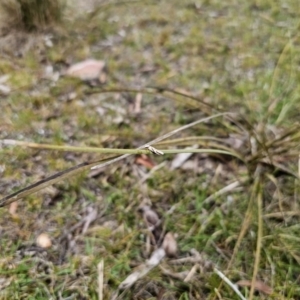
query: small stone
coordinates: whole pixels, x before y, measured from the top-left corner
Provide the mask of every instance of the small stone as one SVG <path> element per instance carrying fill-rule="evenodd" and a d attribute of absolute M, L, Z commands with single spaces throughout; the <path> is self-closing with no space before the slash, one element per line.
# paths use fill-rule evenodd
<path fill-rule="evenodd" d="M 40 247 L 44 248 L 48 248 L 52 246 L 52 243 L 50 238 L 48 234 L 44 233 L 43 233 L 39 235 L 36 240 L 36 244 Z"/>

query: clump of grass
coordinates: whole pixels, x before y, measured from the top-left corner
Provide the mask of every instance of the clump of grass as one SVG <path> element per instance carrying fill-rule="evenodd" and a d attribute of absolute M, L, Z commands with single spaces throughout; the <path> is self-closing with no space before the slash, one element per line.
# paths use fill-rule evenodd
<path fill-rule="evenodd" d="M 22 29 L 26 31 L 34 31 L 47 28 L 56 24 L 60 23 L 62 19 L 63 5 L 62 1 L 58 0 L 42 0 L 44 1 L 36 0 L 4 0 L 0 5 L 0 7 L 4 14 L 7 22 L 10 27 L 14 27 L 18 29 Z"/>

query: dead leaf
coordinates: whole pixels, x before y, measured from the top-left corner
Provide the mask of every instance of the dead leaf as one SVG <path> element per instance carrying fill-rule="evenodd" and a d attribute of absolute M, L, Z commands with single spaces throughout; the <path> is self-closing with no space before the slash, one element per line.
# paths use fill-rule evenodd
<path fill-rule="evenodd" d="M 159 218 L 156 212 L 149 207 L 148 205 L 145 205 L 139 208 L 139 210 L 143 213 L 143 217 L 149 229 L 156 226 L 158 223 L 159 225 Z"/>
<path fill-rule="evenodd" d="M 143 213 L 143 218 L 147 226 L 149 231 L 153 234 L 153 243 L 156 244 L 160 239 L 162 231 L 161 221 L 155 211 L 151 209 L 151 207 L 147 205 L 143 205 L 139 207 L 139 211 Z"/>
<path fill-rule="evenodd" d="M 96 80 L 100 82 L 100 83 L 104 83 L 106 80 L 106 76 L 104 71 L 105 69 L 105 62 L 100 60 L 89 59 L 84 61 L 77 63 L 73 65 L 66 71 L 66 75 L 73 77 L 75 77 L 85 81 L 91 81 Z"/>
<path fill-rule="evenodd" d="M 150 169 L 151 169 L 156 166 L 155 165 L 153 162 L 147 155 L 143 154 L 140 156 L 136 157 L 135 162 L 137 164 L 142 165 L 147 168 Z"/>
<path fill-rule="evenodd" d="M 177 169 L 178 168 L 182 166 L 193 154 L 194 153 L 180 153 L 176 155 L 172 161 L 171 166 L 171 170 Z M 199 146 L 195 145 L 191 147 L 188 148 L 190 148 L 197 149 L 198 147 Z M 194 166 L 194 163 L 193 164 Z"/>
<path fill-rule="evenodd" d="M 169 232 L 165 235 L 162 246 L 165 251 L 167 256 L 170 257 L 177 257 L 177 244 L 176 240 L 174 236 L 171 232 Z"/>
<path fill-rule="evenodd" d="M 16 214 L 18 206 L 18 202 L 12 202 L 9 206 L 9 212 L 12 216 L 16 216 Z"/>
<path fill-rule="evenodd" d="M 176 168 L 182 167 L 180 166 L 194 154 L 192 153 L 180 153 L 176 155 L 173 160 L 171 164 L 171 170 L 178 169 Z"/>
<path fill-rule="evenodd" d="M 254 282 L 254 286 L 255 290 L 256 290 L 265 294 L 269 295 L 273 293 L 273 289 L 261 281 L 257 280 Z M 241 280 L 236 283 L 238 286 L 245 287 L 251 287 L 251 284 L 252 282 L 248 280 Z"/>
<path fill-rule="evenodd" d="M 0 84 L 0 93 L 4 94 L 2 95 L 7 95 L 11 92 L 11 88 L 9 86 L 2 84 Z"/>
<path fill-rule="evenodd" d="M 0 76 L 0 94 L 7 95 L 11 92 L 11 88 L 7 85 L 4 84 L 8 81 L 8 80 L 10 77 L 10 75 L 2 75 L 4 76 Z"/>

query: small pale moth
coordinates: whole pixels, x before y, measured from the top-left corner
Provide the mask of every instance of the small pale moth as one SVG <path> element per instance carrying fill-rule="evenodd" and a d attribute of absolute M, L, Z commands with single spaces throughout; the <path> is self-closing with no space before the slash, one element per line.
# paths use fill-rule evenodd
<path fill-rule="evenodd" d="M 164 153 L 162 151 L 158 150 L 155 148 L 149 145 L 145 145 L 144 149 L 145 148 L 148 149 L 148 150 L 157 155 L 163 155 Z"/>

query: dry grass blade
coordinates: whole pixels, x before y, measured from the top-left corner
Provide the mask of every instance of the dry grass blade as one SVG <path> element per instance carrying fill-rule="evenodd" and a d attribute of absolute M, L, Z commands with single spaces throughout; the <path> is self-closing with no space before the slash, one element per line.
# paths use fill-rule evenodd
<path fill-rule="evenodd" d="M 214 268 L 214 272 L 225 282 L 231 287 L 234 292 L 238 295 L 240 299 L 245 300 L 247 299 L 241 294 L 241 293 L 238 289 L 236 285 L 229 280 L 223 273 L 216 268 Z"/>
<path fill-rule="evenodd" d="M 208 268 L 213 270 L 214 273 L 220 277 L 223 281 L 227 283 L 230 287 L 242 300 L 246 300 L 246 299 L 241 293 L 238 289 L 238 288 L 234 283 L 230 281 L 228 277 L 225 276 L 225 274 L 216 268 L 211 261 L 206 258 L 205 258 L 195 249 L 191 249 L 190 252 L 192 255 L 194 259 L 196 259 L 195 264 L 189 273 L 189 275 L 187 276 L 185 281 L 189 281 L 196 270 L 199 266 L 201 264 L 202 264 L 204 268 Z M 189 257 L 186 258 L 174 261 L 172 262 L 178 263 L 178 261 L 182 262 L 184 261 L 185 262 L 189 261 Z"/>
<path fill-rule="evenodd" d="M 176 129 L 153 140 L 143 145 L 136 149 L 141 149 L 148 145 L 152 146 L 151 145 L 159 142 L 182 131 L 187 129 L 196 125 L 221 116 L 229 115 L 231 113 L 218 113 L 220 114 L 216 114 L 209 117 L 203 118 L 201 119 L 188 124 Z M 91 169 L 95 169 L 105 167 L 109 164 L 112 163 L 116 162 L 125 158 L 129 156 L 129 154 L 127 154 L 120 156 L 120 157 L 113 160 L 109 163 L 104 163 L 97 166 L 95 166 Z"/>
<path fill-rule="evenodd" d="M 208 203 L 217 197 L 226 193 L 234 190 L 241 186 L 242 183 L 238 181 L 236 181 L 232 183 L 223 188 L 206 198 L 203 202 L 204 203 Z"/>
<path fill-rule="evenodd" d="M 35 183 L 16 192 L 4 197 L 5 198 L 0 199 L 0 207 L 7 205 L 22 198 L 38 191 L 44 188 L 61 180 L 69 177 L 88 169 L 94 169 L 103 168 L 109 165 L 124 159 L 131 154 L 125 154 L 120 156 L 109 158 L 95 162 L 87 162 L 83 163 L 61 172 L 55 174 L 49 177 Z M 230 113 L 222 113 L 198 120 L 189 124 L 185 125 L 151 141 L 141 146 L 132 152 L 137 154 L 144 153 L 143 151 L 136 151 L 138 150 L 167 138 L 181 131 L 201 123 L 217 117 L 228 115 Z M 64 150 L 65 152 L 66 147 L 61 145 L 61 149 L 58 145 L 58 149 Z M 109 153 L 113 153 L 118 152 L 118 149 L 111 151 L 109 149 Z M 11 141 L 7 142 L 11 144 L 17 143 L 17 141 Z M 34 147 L 38 147 L 39 144 L 32 143 Z M 199 149 L 190 149 L 194 151 Z M 47 145 L 50 147 L 52 145 Z M 166 149 L 166 153 L 168 152 Z M 105 151 L 105 149 L 102 150 Z"/>
<path fill-rule="evenodd" d="M 283 196 L 281 191 L 280 188 L 278 181 L 272 174 L 266 174 L 267 178 L 269 178 L 271 182 L 275 185 L 276 189 L 275 193 L 276 197 L 278 200 L 278 204 L 281 215 L 283 216 Z"/>
<path fill-rule="evenodd" d="M 97 267 L 98 269 L 98 300 L 103 300 L 103 288 L 104 272 L 104 262 L 105 261 L 101 260 L 98 265 Z"/>
<path fill-rule="evenodd" d="M 148 86 L 147 88 L 155 89 L 156 90 L 161 93 L 167 92 L 173 94 L 181 96 L 185 98 L 188 98 L 193 100 L 199 103 L 200 103 L 206 107 L 210 109 L 212 110 L 210 111 L 216 111 L 216 110 L 213 106 L 208 103 L 205 102 L 197 97 L 191 95 L 177 90 L 166 87 L 156 86 Z"/>
<path fill-rule="evenodd" d="M 169 154 L 184 153 L 195 153 L 222 154 L 232 156 L 237 158 L 243 160 L 241 156 L 240 156 L 229 148 L 218 145 L 220 149 L 196 149 L 192 148 L 178 149 L 173 149 L 171 150 L 167 149 L 159 150 L 147 144 L 136 149 L 125 149 L 109 148 L 87 147 L 84 146 L 82 147 L 63 145 L 64 146 L 59 145 L 43 144 L 5 139 L 0 141 L 0 145 L 11 146 L 19 146 L 27 148 L 40 149 L 70 152 L 92 153 L 109 154 L 123 154 L 127 155 L 134 154 L 146 154 L 153 153 L 157 155 Z M 142 148 L 146 148 L 146 150 L 142 150 Z"/>
<path fill-rule="evenodd" d="M 179 138 L 163 141 L 156 144 L 162 146 L 177 145 L 175 146 L 182 145 L 189 145 L 196 142 L 203 141 L 203 143 L 208 141 L 212 141 L 222 143 L 226 142 L 224 139 L 215 137 L 213 136 L 188 136 L 190 137 Z"/>
<path fill-rule="evenodd" d="M 194 136 L 190 136 L 192 137 L 179 138 L 157 143 L 157 145 L 162 146 L 187 146 L 192 144 L 196 144 L 200 145 L 204 147 L 215 147 L 218 149 L 222 149 L 231 152 L 233 152 L 234 147 L 231 142 L 228 141 L 228 139 L 217 138 L 212 136 L 198 136 L 200 137 Z M 242 145 L 243 141 L 237 141 Z M 230 147 L 223 145 L 225 144 L 230 145 Z"/>
<path fill-rule="evenodd" d="M 93 147 L 84 147 L 86 146 L 79 147 L 77 146 L 59 145 L 43 144 L 28 142 L 14 140 L 4 139 L 5 140 L 0 140 L 0 145 L 9 146 L 19 146 L 27 148 L 40 149 L 60 151 L 81 152 L 91 153 L 110 154 L 148 154 L 149 152 L 148 150 L 128 149 L 103 148 Z"/>
<path fill-rule="evenodd" d="M 191 281 L 191 280 L 199 268 L 199 265 L 197 264 L 195 264 L 191 269 L 187 276 L 184 278 L 184 282 L 188 282 Z"/>
<path fill-rule="evenodd" d="M 287 217 L 300 217 L 300 211 L 279 211 L 281 212 L 276 212 L 265 214 L 262 216 L 265 218 L 274 218 L 283 219 Z"/>
<path fill-rule="evenodd" d="M 119 87 L 119 88 L 100 89 L 96 89 L 90 90 L 86 92 L 87 94 L 104 93 L 128 92 L 135 93 L 148 94 L 152 94 L 156 95 L 158 94 L 167 93 L 176 95 L 196 101 L 197 103 L 201 103 L 203 106 L 207 108 L 206 113 L 211 114 L 212 111 L 216 112 L 217 110 L 211 105 L 210 104 L 205 102 L 199 98 L 193 96 L 167 87 L 152 86 L 148 86 L 143 89 L 135 89 Z"/>
<path fill-rule="evenodd" d="M 279 136 L 269 141 L 264 144 L 261 145 L 264 146 L 260 148 L 255 154 L 250 157 L 248 161 L 251 162 L 256 161 L 254 160 L 259 160 L 259 158 L 264 157 L 263 153 L 267 151 L 269 149 L 278 149 L 279 146 L 282 146 L 286 148 L 289 148 L 289 142 L 293 141 L 294 140 L 299 140 L 299 125 L 296 125 L 291 127 L 291 128 L 287 130 Z"/>
<path fill-rule="evenodd" d="M 279 172 L 279 171 L 286 175 L 293 177 L 297 179 L 299 178 L 297 173 L 295 172 L 294 172 L 283 165 L 275 162 L 270 162 L 269 159 L 264 158 L 259 162 L 262 164 L 270 167 L 275 171 Z"/>
<path fill-rule="evenodd" d="M 291 148 L 297 148 L 299 144 L 299 125 L 296 125 L 282 133 L 269 141 L 261 142 L 257 139 L 255 140 L 257 144 L 257 151 L 248 157 L 247 161 L 248 165 L 254 166 L 260 163 L 277 172 L 294 177 L 298 179 L 298 174 L 291 169 L 287 164 L 289 162 L 293 163 L 296 158 L 296 153 L 291 153 Z M 282 157 L 284 154 L 285 158 L 284 164 L 282 161 Z M 263 139 L 267 138 L 264 135 Z"/>
<path fill-rule="evenodd" d="M 257 242 L 256 247 L 255 258 L 253 274 L 252 279 L 250 292 L 249 299 L 252 300 L 254 295 L 255 284 L 257 275 L 259 270 L 259 266 L 261 253 L 262 241 L 263 230 L 262 209 L 262 194 L 260 182 L 261 182 L 260 170 L 260 166 L 259 165 L 256 171 L 257 175 L 256 181 L 254 184 L 254 188 L 256 195 L 258 216 L 257 215 L 258 223 Z"/>
<path fill-rule="evenodd" d="M 6 206 L 7 205 L 13 202 L 23 198 L 40 190 L 59 181 L 69 177 L 80 173 L 86 170 L 89 170 L 92 166 L 97 165 L 98 165 L 100 161 L 109 161 L 113 158 L 110 157 L 99 161 L 90 163 L 91 162 L 85 162 L 78 165 L 57 173 L 53 175 L 43 179 L 20 190 L 14 193 L 8 195 L 1 199 L 0 200 L 0 207 Z"/>
<path fill-rule="evenodd" d="M 135 282 L 146 275 L 151 270 L 159 264 L 165 256 L 166 254 L 165 252 L 161 247 L 153 252 L 150 258 L 144 265 L 140 266 L 138 270 L 130 274 L 125 280 L 121 282 L 118 289 L 121 290 L 127 289 L 131 287 Z"/>
<path fill-rule="evenodd" d="M 231 267 L 235 259 L 241 245 L 242 241 L 246 234 L 250 225 L 250 224 L 252 217 L 252 212 L 251 214 L 253 202 L 251 196 L 251 198 L 248 205 L 247 210 L 245 214 L 244 220 L 242 226 L 241 224 L 241 229 L 237 240 L 235 244 L 231 258 L 228 264 L 227 265 L 227 269 L 228 271 Z M 218 288 L 219 291 L 223 283 L 224 282 L 221 282 Z"/>

